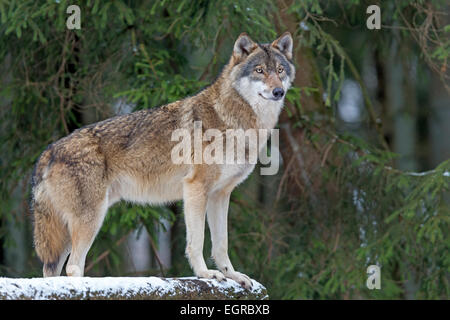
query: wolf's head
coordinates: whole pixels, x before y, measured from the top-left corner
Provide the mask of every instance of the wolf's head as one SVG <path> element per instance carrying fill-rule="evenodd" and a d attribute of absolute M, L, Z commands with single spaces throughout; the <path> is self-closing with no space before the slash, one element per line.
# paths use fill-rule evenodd
<path fill-rule="evenodd" d="M 255 43 L 248 35 L 244 33 L 239 36 L 234 45 L 233 54 L 231 60 L 232 70 L 230 74 L 233 87 L 235 88 L 244 99 L 252 105 L 276 101 L 281 103 L 295 76 L 295 69 L 292 59 L 293 40 L 290 33 L 286 32 L 280 37 L 271 43 L 261 44 Z"/>

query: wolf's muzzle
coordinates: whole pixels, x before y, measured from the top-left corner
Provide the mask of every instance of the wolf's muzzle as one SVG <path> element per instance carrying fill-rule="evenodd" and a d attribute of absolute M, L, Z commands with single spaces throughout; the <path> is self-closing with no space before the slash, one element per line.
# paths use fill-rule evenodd
<path fill-rule="evenodd" d="M 279 87 L 275 88 L 272 92 L 272 94 L 275 100 L 280 100 L 284 95 L 284 90 L 282 88 Z"/>

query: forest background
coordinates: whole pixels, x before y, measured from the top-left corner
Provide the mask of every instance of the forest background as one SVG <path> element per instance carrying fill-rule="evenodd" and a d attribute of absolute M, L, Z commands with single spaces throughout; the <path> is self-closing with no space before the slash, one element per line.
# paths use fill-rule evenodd
<path fill-rule="evenodd" d="M 450 212 L 449 208 L 450 152 L 450 89 L 449 84 L 450 14 L 448 1 L 279 0 L 115 1 L 0 0 L 0 276 L 19 277 L 41 277 L 42 267 L 34 251 L 32 240 L 32 218 L 29 211 L 30 181 L 33 165 L 46 146 L 82 126 L 119 114 L 158 106 L 194 94 L 213 81 L 229 58 L 234 41 L 241 32 L 247 32 L 256 42 L 270 42 L 288 29 L 293 35 L 297 75 L 279 122 L 281 165 L 278 175 L 262 177 L 257 170 L 233 192 L 230 207 L 230 257 L 236 269 L 265 284 L 272 299 L 448 299 L 450 295 Z M 184 255 L 185 233 L 181 202 L 167 206 L 151 207 L 120 203 L 111 208 L 87 258 L 86 276 L 191 276 L 192 272 Z M 368 265 L 379 265 L 381 272 L 381 290 L 369 290 L 366 286 Z M 68 5 L 80 6 L 82 27 L 78 30 L 69 30 L 66 25 Z M 369 5 L 379 5 L 382 28 L 370 29 L 366 26 Z M 206 240 L 205 257 L 209 257 L 210 245 Z"/>

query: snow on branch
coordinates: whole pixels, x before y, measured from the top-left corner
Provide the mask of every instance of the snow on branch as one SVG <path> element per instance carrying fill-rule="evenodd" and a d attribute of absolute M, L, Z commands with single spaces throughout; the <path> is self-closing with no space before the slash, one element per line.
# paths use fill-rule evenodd
<path fill-rule="evenodd" d="M 384 167 L 388 170 L 399 172 L 409 176 L 426 176 L 432 174 L 434 174 L 438 171 L 434 170 L 431 170 L 423 172 L 403 172 L 397 169 L 393 168 L 389 166 Z M 446 177 L 450 177 L 450 171 L 444 171 L 442 174 L 442 176 Z"/>
<path fill-rule="evenodd" d="M 200 279 L 195 277 L 177 278 L 137 277 L 105 277 L 101 278 L 83 277 L 54 277 L 52 278 L 34 278 L 28 279 L 0 278 L 0 299 L 43 300 L 115 300 L 132 299 L 136 300 L 157 299 L 235 299 L 258 300 L 268 298 L 266 288 L 256 281 L 252 280 L 253 285 L 251 290 L 247 290 L 231 279 L 220 283 L 216 280 Z"/>

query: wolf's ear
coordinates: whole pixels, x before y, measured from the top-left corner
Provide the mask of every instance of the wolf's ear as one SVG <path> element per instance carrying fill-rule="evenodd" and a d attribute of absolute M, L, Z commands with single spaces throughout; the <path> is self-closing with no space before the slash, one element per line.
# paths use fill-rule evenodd
<path fill-rule="evenodd" d="M 290 32 L 285 32 L 285 33 L 273 42 L 272 45 L 274 47 L 284 54 L 288 59 L 292 59 L 293 41 L 292 37 Z"/>
<path fill-rule="evenodd" d="M 244 32 L 238 37 L 234 45 L 233 54 L 234 57 L 239 61 L 241 60 L 250 54 L 253 50 L 257 48 L 257 44 Z"/>

